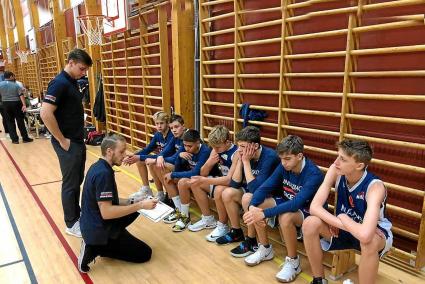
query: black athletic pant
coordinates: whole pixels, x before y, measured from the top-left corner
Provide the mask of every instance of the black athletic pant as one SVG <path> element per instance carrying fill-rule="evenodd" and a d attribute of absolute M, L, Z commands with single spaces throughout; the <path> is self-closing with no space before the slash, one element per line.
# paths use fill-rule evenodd
<path fill-rule="evenodd" d="M 116 226 L 120 227 L 122 230 L 116 238 L 109 238 L 107 245 L 90 245 L 89 247 L 91 248 L 95 255 L 98 255 L 102 257 L 107 257 L 121 260 L 136 263 L 142 263 L 151 260 L 152 250 L 147 244 L 130 234 L 125 228 L 135 220 L 139 215 L 139 213 L 133 213 L 133 214 L 116 219 Z"/>
<path fill-rule="evenodd" d="M 2 117 L 2 122 L 5 133 L 8 133 L 7 123 L 6 119 L 6 115 L 5 114 L 3 105 L 1 103 L 0 108 L 0 114 Z"/>
<path fill-rule="evenodd" d="M 3 105 L 0 105 L 0 114 L 2 117 L 2 122 L 5 133 L 9 133 L 8 131 L 6 117 Z"/>
<path fill-rule="evenodd" d="M 25 117 L 22 111 L 22 101 L 4 101 L 3 104 L 4 112 L 6 116 L 7 126 L 11 140 L 15 142 L 16 141 L 20 141 L 16 131 L 15 120 L 18 126 L 21 135 L 24 140 L 29 139 L 27 131 L 25 126 L 24 119 Z"/>
<path fill-rule="evenodd" d="M 86 148 L 84 143 L 79 143 L 71 142 L 69 150 L 65 151 L 55 139 L 52 139 L 52 145 L 58 157 L 62 176 L 62 187 L 61 191 L 62 203 L 64 214 L 64 219 L 67 227 L 71 228 L 75 222 L 79 220 L 81 211 L 79 203 L 80 193 L 80 187 L 84 178 L 86 155 Z"/>

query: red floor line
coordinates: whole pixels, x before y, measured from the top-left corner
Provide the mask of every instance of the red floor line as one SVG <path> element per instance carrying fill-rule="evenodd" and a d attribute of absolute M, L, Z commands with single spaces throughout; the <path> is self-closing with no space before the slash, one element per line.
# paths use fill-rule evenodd
<path fill-rule="evenodd" d="M 66 252 L 76 268 L 78 269 L 77 264 L 77 257 L 74 253 L 64 237 L 47 210 L 34 190 L 30 184 L 20 168 L 2 141 L 0 143 L 5 151 L 10 160 L 13 164 L 33 197 L 38 206 L 42 212 L 61 243 Z M 84 282 L 88 284 L 92 284 L 93 282 L 91 278 L 90 278 L 88 274 L 80 273 L 80 275 Z"/>

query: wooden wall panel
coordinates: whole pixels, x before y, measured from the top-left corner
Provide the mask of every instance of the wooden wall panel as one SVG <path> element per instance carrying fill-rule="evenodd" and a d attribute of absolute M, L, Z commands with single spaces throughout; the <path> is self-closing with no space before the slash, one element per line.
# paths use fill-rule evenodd
<path fill-rule="evenodd" d="M 118 132 L 127 138 L 127 142 L 135 149 L 142 148 L 148 143 L 155 131 L 152 115 L 159 110 L 163 110 L 169 113 L 172 99 L 170 92 L 170 71 L 171 65 L 169 60 L 171 51 L 169 47 L 171 40 L 169 36 L 169 4 L 166 3 L 153 8 L 141 10 L 129 20 L 131 29 L 123 33 L 104 38 L 101 51 L 102 61 L 102 73 L 106 107 L 107 119 L 106 125 L 108 131 Z"/>
<path fill-rule="evenodd" d="M 388 214 L 394 223 L 395 243 L 393 256 L 400 259 L 408 258 L 416 262 L 417 267 L 425 266 L 425 222 L 421 213 L 424 209 L 425 171 L 424 147 L 425 131 L 425 118 L 423 110 L 425 106 L 425 88 L 422 79 L 425 72 L 425 33 L 424 16 L 416 11 L 423 11 L 425 1 L 311 1 L 275 0 L 265 1 L 243 0 L 227 0 L 207 1 L 200 1 L 201 47 L 202 128 L 204 139 L 215 124 L 224 124 L 234 132 L 240 130 L 242 123 L 239 113 L 241 103 L 249 103 L 253 109 L 267 110 L 268 116 L 264 122 L 250 122 L 261 127 L 264 143 L 274 147 L 286 134 L 296 134 L 304 138 L 306 154 L 326 170 L 336 157 L 335 143 L 342 138 L 365 139 L 373 145 L 375 154 L 370 168 L 385 181 L 388 188 Z"/>

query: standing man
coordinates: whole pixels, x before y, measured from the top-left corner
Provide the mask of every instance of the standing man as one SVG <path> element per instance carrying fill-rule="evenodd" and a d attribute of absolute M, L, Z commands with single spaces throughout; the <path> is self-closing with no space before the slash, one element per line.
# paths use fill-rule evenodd
<path fill-rule="evenodd" d="M 3 111 L 2 116 L 5 115 L 2 119 L 6 119 L 5 131 L 9 131 L 9 134 L 13 144 L 19 144 L 19 138 L 16 131 L 15 120 L 17 124 L 24 143 L 32 142 L 34 140 L 29 137 L 25 126 L 24 117 L 24 113 L 26 112 L 25 99 L 23 94 L 22 89 L 15 81 L 15 75 L 9 71 L 5 71 L 4 76 L 5 80 L 0 83 L 0 94 L 3 105 Z"/>
<path fill-rule="evenodd" d="M 86 155 L 86 150 L 83 139 L 84 137 L 84 111 L 82 101 L 83 96 L 78 87 L 77 80 L 86 75 L 87 70 L 92 64 L 92 59 L 83 49 L 74 49 L 69 53 L 67 63 L 63 71 L 59 74 L 49 83 L 42 107 L 41 112 L 41 117 L 44 123 L 52 135 L 52 144 L 59 160 L 62 176 L 62 185 L 61 194 L 64 213 L 64 218 L 66 225 L 66 233 L 73 236 L 81 237 L 80 226 L 79 222 L 80 214 L 79 198 L 80 196 L 80 186 L 84 178 Z"/>
<path fill-rule="evenodd" d="M 1 92 L 0 94 L 0 114 L 2 117 L 2 122 L 4 130 L 6 135 L 8 134 L 6 118 L 2 102 Z M 0 73 L 0 82 L 4 81 L 4 74 L 1 70 Z M 1 129 L 0 132 L 2 132 Z"/>

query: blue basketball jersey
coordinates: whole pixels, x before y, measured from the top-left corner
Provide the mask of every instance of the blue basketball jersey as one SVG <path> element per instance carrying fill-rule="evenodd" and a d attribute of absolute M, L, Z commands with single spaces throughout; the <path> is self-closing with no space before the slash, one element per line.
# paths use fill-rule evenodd
<path fill-rule="evenodd" d="M 346 214 L 357 223 L 362 223 L 367 209 L 367 205 L 366 198 L 368 191 L 373 184 L 377 182 L 383 182 L 376 176 L 366 170 L 358 182 L 351 188 L 349 188 L 345 176 L 338 176 L 335 187 L 337 190 L 337 202 L 336 215 L 342 213 Z M 378 226 L 381 230 L 385 230 L 389 234 L 391 234 L 392 223 L 385 217 L 386 195 L 380 207 Z"/>
<path fill-rule="evenodd" d="M 221 172 L 222 176 L 227 176 L 228 173 L 232 164 L 232 160 L 237 149 L 237 146 L 233 144 L 232 144 L 230 148 L 226 151 L 219 154 L 219 158 L 220 160 L 218 165 L 219 169 Z"/>

